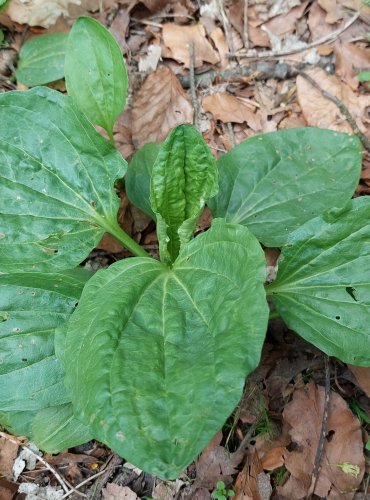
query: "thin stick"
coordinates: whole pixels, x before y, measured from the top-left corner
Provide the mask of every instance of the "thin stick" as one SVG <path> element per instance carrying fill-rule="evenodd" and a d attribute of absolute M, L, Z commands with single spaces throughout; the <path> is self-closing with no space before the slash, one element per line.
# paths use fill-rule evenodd
<path fill-rule="evenodd" d="M 312 42 L 303 47 L 277 52 L 271 50 L 258 52 L 256 50 L 242 51 L 235 52 L 231 51 L 226 55 L 229 57 L 239 57 L 255 59 L 266 58 L 278 58 L 284 56 L 301 52 L 315 47 L 322 44 L 328 43 L 332 43 L 345 31 L 359 18 L 360 12 L 358 11 L 355 15 L 351 17 L 348 21 L 343 27 L 338 29 L 331 33 Z"/>
<path fill-rule="evenodd" d="M 244 4 L 243 21 L 243 40 L 245 49 L 248 50 L 249 48 L 249 43 L 248 24 L 248 5 L 249 1 L 248 0 L 244 0 Z"/>
<path fill-rule="evenodd" d="M 45 461 L 45 459 L 37 454 L 27 446 L 9 437 L 6 433 L 2 432 L 0 432 L 0 437 L 2 437 L 7 440 L 17 445 L 26 450 L 32 455 L 48 469 L 55 477 L 66 493 L 70 491 L 68 487 L 63 479 L 57 471 Z"/>
<path fill-rule="evenodd" d="M 313 467 L 311 484 L 310 491 L 310 499 L 314 493 L 318 477 L 324 446 L 327 427 L 330 399 L 330 367 L 329 360 L 328 356 L 324 355 L 325 369 L 325 382 L 324 403 L 322 419 L 320 433 Z"/>
<path fill-rule="evenodd" d="M 221 21 L 223 25 L 224 30 L 226 37 L 227 43 L 229 48 L 230 54 L 234 53 L 234 46 L 231 32 L 230 27 L 229 21 L 225 13 L 222 0 L 217 0 L 217 6 L 221 17 Z"/>
<path fill-rule="evenodd" d="M 300 75 L 304 78 L 325 97 L 335 104 L 338 108 L 341 113 L 346 119 L 352 128 L 354 133 L 358 136 L 362 143 L 365 148 L 370 152 L 370 141 L 360 130 L 355 120 L 348 109 L 342 101 L 338 97 L 323 89 L 311 76 L 306 73 L 302 71 Z"/>
<path fill-rule="evenodd" d="M 194 42 L 190 42 L 189 47 L 189 71 L 190 87 L 190 91 L 194 112 L 193 123 L 199 131 L 200 128 L 200 119 L 199 121 L 200 108 L 196 93 L 195 82 L 195 49 Z"/>
<path fill-rule="evenodd" d="M 76 490 L 100 476 L 107 472 L 107 470 L 105 469 L 103 470 L 102 470 L 92 476 L 88 478 L 87 478 L 76 486 L 75 487 L 74 489 Z M 72 490 L 63 495 L 61 498 L 61 500 L 62 500 L 69 497 L 70 495 L 74 493 L 74 491 Z M 86 496 L 85 496 L 86 498 L 88 497 Z"/>

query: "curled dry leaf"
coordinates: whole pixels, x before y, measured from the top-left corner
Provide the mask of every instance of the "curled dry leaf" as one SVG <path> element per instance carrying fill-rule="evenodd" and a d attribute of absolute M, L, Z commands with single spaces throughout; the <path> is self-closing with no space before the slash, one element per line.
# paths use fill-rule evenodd
<path fill-rule="evenodd" d="M 48 0 L 46 3 L 45 0 L 30 0 L 26 2 L 21 0 L 12 0 L 6 10 L 11 20 L 21 24 L 27 24 L 31 26 L 40 26 L 48 28 L 54 24 L 60 16 L 69 17 L 71 16 L 76 17 L 85 13 L 89 10 L 96 10 L 99 6 L 99 0 Z"/>
<path fill-rule="evenodd" d="M 261 130 L 261 118 L 254 105 L 242 98 L 239 98 L 225 92 L 220 92 L 204 97 L 202 103 L 204 111 L 210 112 L 216 120 L 220 120 L 226 123 L 230 122 L 237 123 L 241 123 L 246 122 L 251 129 L 255 131 Z"/>
<path fill-rule="evenodd" d="M 351 133 L 353 133 L 352 128 L 340 111 L 336 104 L 323 95 L 320 91 L 312 86 L 302 75 L 297 76 L 297 93 L 298 101 L 301 107 L 303 115 L 309 126 L 323 128 Z M 370 104 L 370 95 L 361 95 L 357 96 L 345 83 L 341 83 L 339 79 L 333 75 L 328 75 L 322 68 L 315 68 L 307 72 L 323 90 L 338 98 L 348 109 L 355 121 L 358 127 L 363 132 L 367 132 L 362 120 L 366 109 Z"/>
<path fill-rule="evenodd" d="M 13 479 L 13 465 L 15 460 L 17 456 L 19 445 L 15 442 L 13 440 L 7 439 L 4 437 L 0 437 L 0 475 L 8 479 Z"/>
<path fill-rule="evenodd" d="M 149 75 L 137 94 L 133 105 L 132 114 L 132 139 L 135 147 L 139 148 L 148 142 L 159 142 L 163 141 L 171 130 L 179 124 L 188 123 L 192 123 L 193 117 L 193 109 L 180 83 L 173 72 L 169 68 L 163 67 Z"/>
<path fill-rule="evenodd" d="M 162 53 L 163 57 L 172 58 L 189 68 L 189 47 L 192 42 L 194 46 L 195 67 L 201 67 L 204 61 L 215 65 L 221 60 L 217 52 L 206 38 L 206 33 L 204 27 L 200 24 L 196 24 L 189 26 L 181 26 L 174 23 L 168 23 L 163 25 L 163 29 L 162 33 L 165 49 Z"/>
<path fill-rule="evenodd" d="M 341 396 L 332 391 L 328 411 L 327 432 L 321 459 L 320 466 L 314 493 L 320 497 L 332 500 L 351 500 L 354 496 L 356 490 L 361 483 L 365 468 L 361 427 L 358 419 L 354 416 Z M 325 392 L 323 387 L 318 387 L 312 382 L 303 388 L 295 390 L 292 401 L 285 408 L 283 415 L 285 422 L 291 426 L 290 433 L 294 446 L 293 451 L 288 451 L 284 453 L 286 467 L 291 475 L 285 485 L 277 489 L 280 495 L 291 500 L 304 498 L 310 493 L 313 469 L 321 431 L 324 406 Z"/>
<path fill-rule="evenodd" d="M 370 48 L 365 47 L 361 47 L 353 43 L 344 43 L 336 42 L 334 49 L 336 60 L 336 72 L 354 91 L 359 85 L 359 81 L 357 77 L 358 71 L 368 69 L 370 65 Z"/>
<path fill-rule="evenodd" d="M 357 381 L 359 386 L 366 394 L 370 399 L 370 367 L 361 367 L 350 365 L 347 367 L 351 370 L 355 377 Z"/>

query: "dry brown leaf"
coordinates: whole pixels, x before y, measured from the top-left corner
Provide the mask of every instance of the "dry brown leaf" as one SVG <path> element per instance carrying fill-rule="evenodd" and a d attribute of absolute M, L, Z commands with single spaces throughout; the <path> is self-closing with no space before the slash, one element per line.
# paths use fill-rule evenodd
<path fill-rule="evenodd" d="M 308 18 L 308 23 L 309 29 L 311 33 L 311 37 L 312 41 L 326 36 L 332 33 L 338 27 L 330 25 L 326 22 L 326 12 L 321 8 L 317 2 L 314 2 L 311 6 L 309 11 Z"/>
<path fill-rule="evenodd" d="M 239 464 L 241 457 L 227 451 L 220 443 L 222 439 L 222 434 L 220 431 L 202 452 L 196 462 L 197 477 L 193 485 L 194 489 L 201 487 L 205 487 L 212 488 L 220 480 L 224 481 L 227 485 L 231 480 L 231 476 L 236 473 L 236 468 Z"/>
<path fill-rule="evenodd" d="M 343 43 L 337 42 L 334 48 L 336 60 L 336 74 L 342 78 L 353 90 L 357 89 L 359 82 L 357 76 L 360 70 L 367 70 L 370 66 L 370 48 L 365 47 L 361 47 L 353 43 Z"/>
<path fill-rule="evenodd" d="M 232 497 L 236 500 L 269 500 L 272 492 L 269 476 L 263 472 L 263 469 L 257 452 L 247 455 L 246 463 L 243 468 L 243 470 L 239 473 L 234 486 L 236 496 Z"/>
<path fill-rule="evenodd" d="M 322 95 L 320 91 L 312 86 L 302 75 L 297 76 L 297 93 L 298 101 L 301 107 L 303 115 L 309 126 L 311 126 L 352 133 L 354 132 L 346 119 L 340 112 L 336 104 Z M 315 68 L 307 72 L 317 83 L 322 89 L 337 97 L 346 106 L 362 132 L 367 132 L 362 120 L 366 109 L 370 104 L 370 95 L 361 95 L 357 96 L 345 83 L 341 83 L 339 79 L 333 75 L 328 75 L 322 68 Z"/>
<path fill-rule="evenodd" d="M 0 499 L 3 500 L 12 500 L 16 498 L 16 494 L 18 490 L 18 484 L 14 482 L 12 482 L 0 477 Z"/>
<path fill-rule="evenodd" d="M 13 465 L 15 460 L 17 456 L 19 445 L 11 440 L 7 439 L 3 437 L 0 437 L 0 475 L 5 477 L 7 479 L 13 479 Z"/>
<path fill-rule="evenodd" d="M 330 24 L 334 24 L 343 19 L 344 14 L 342 6 L 337 0 L 318 0 L 318 3 L 322 9 L 324 9 L 326 13 L 325 21 Z"/>
<path fill-rule="evenodd" d="M 164 44 L 167 50 L 162 53 L 163 57 L 167 57 L 172 58 L 179 62 L 184 64 L 188 69 L 189 65 L 189 47 L 192 42 L 194 46 L 195 67 L 201 67 L 204 61 L 213 64 L 217 64 L 220 60 L 218 53 L 213 48 L 206 38 L 206 33 L 204 27 L 200 24 L 196 24 L 189 26 L 181 26 L 174 23 L 167 23 L 163 25 L 162 35 Z"/>
<path fill-rule="evenodd" d="M 341 396 L 332 391 L 328 411 L 327 434 L 330 438 L 325 439 L 319 472 L 314 492 L 317 496 L 333 500 L 351 500 L 356 490 L 361 483 L 365 468 L 361 427 L 358 419 L 354 416 Z M 282 496 L 291 500 L 305 498 L 311 489 L 312 473 L 321 430 L 324 406 L 325 392 L 323 387 L 317 387 L 312 381 L 303 388 L 294 391 L 292 402 L 287 405 L 283 413 L 284 420 L 291 426 L 290 433 L 294 446 L 293 451 L 288 451 L 284 453 L 286 467 L 291 475 L 283 487 L 277 488 Z M 352 472 L 348 472 L 347 466 L 352 466 Z"/>
<path fill-rule="evenodd" d="M 47 28 L 53 25 L 60 16 L 68 17 L 81 15 L 90 10 L 95 11 L 99 6 L 99 0 L 48 0 L 46 3 L 45 0 L 30 0 L 26 2 L 19 0 L 12 0 L 6 10 L 6 12 L 12 20 L 21 24 L 27 24 L 31 26 L 41 26 Z"/>
<path fill-rule="evenodd" d="M 139 148 L 147 142 L 163 141 L 171 130 L 177 125 L 185 123 L 192 123 L 193 117 L 193 109 L 180 83 L 172 71 L 169 68 L 163 67 L 148 76 L 144 83 L 136 95 L 132 111 L 132 139 L 135 147 Z"/>
<path fill-rule="evenodd" d="M 146 55 L 140 57 L 138 65 L 139 72 L 143 72 L 146 73 L 151 72 L 156 70 L 161 56 L 161 49 L 160 45 L 153 44 L 148 46 L 147 53 Z"/>
<path fill-rule="evenodd" d="M 263 458 L 261 463 L 264 470 L 268 470 L 271 471 L 276 469 L 284 464 L 284 454 L 287 448 L 283 446 L 279 446 L 274 448 L 273 448 L 266 453 Z"/>
<path fill-rule="evenodd" d="M 273 34 L 280 37 L 287 34 L 295 31 L 296 27 L 296 23 L 303 15 L 309 0 L 306 0 L 299 5 L 293 8 L 286 14 L 282 14 L 271 19 L 266 23 L 263 26 L 267 28 Z"/>
<path fill-rule="evenodd" d="M 130 21 L 130 13 L 128 8 L 122 8 L 118 10 L 118 11 L 110 26 L 109 30 L 113 35 L 116 39 L 124 55 L 127 51 L 126 36 L 128 29 Z"/>
<path fill-rule="evenodd" d="M 217 27 L 211 31 L 210 36 L 216 47 L 219 53 L 220 57 L 220 68 L 224 69 L 229 66 L 229 61 L 226 54 L 229 51 L 227 42 L 224 34 L 221 28 Z"/>
<path fill-rule="evenodd" d="M 212 113 L 214 119 L 219 120 L 225 123 L 247 123 L 249 127 L 255 131 L 261 130 L 261 120 L 258 111 L 251 103 L 242 98 L 239 98 L 225 92 L 220 92 L 204 97 L 202 100 L 202 106 L 204 111 Z"/>
<path fill-rule="evenodd" d="M 120 486 L 116 484 L 112 483 L 108 483 L 102 491 L 102 498 L 105 500 L 136 500 L 139 498 L 129 487 L 125 486 Z"/>
<path fill-rule="evenodd" d="M 358 383 L 360 388 L 364 391 L 369 398 L 370 398 L 370 367 L 361 367 L 350 365 L 348 365 L 349 368 L 354 375 Z"/>

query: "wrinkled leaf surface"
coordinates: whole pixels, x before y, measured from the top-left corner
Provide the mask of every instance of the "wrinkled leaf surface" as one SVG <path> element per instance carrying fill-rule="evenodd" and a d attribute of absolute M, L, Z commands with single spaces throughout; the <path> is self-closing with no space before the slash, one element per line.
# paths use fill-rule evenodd
<path fill-rule="evenodd" d="M 330 356 L 334 356 L 347 363 L 363 366 L 370 366 L 370 274 L 370 200 L 366 197 L 353 200 L 348 211 L 341 213 L 329 213 L 308 222 L 292 234 L 282 252 L 277 278 L 268 288 L 278 311 L 288 326 L 308 341 Z"/>
<path fill-rule="evenodd" d="M 126 68 L 120 47 L 109 31 L 95 19 L 86 17 L 81 17 L 76 20 L 69 34 L 65 62 L 65 75 L 67 90 L 77 105 L 86 115 L 92 123 L 99 125 L 107 131 L 111 138 L 113 135 L 113 126 L 118 116 L 123 110 L 125 106 L 128 80 Z"/>
<path fill-rule="evenodd" d="M 129 199 L 137 208 L 139 208 L 155 221 L 155 215 L 150 204 L 150 180 L 154 164 L 161 146 L 159 143 L 146 143 L 140 150 L 135 153 L 130 162 L 125 178 L 125 182 L 126 192 Z"/>
<path fill-rule="evenodd" d="M 47 88 L 36 88 L 26 92 L 8 92 L 0 95 L 0 161 L 2 166 L 0 172 L 0 271 L 17 272 L 22 270 L 51 272 L 56 269 L 68 269 L 78 264 L 85 258 L 111 226 L 116 227 L 116 216 L 119 206 L 119 201 L 113 189 L 114 181 L 125 174 L 126 163 L 118 152 L 104 139 L 95 130 L 83 115 L 74 107 L 70 98 Z"/>
<path fill-rule="evenodd" d="M 68 35 L 63 33 L 56 33 L 34 37 L 23 45 L 20 52 L 18 66 L 16 73 L 16 77 L 18 81 L 30 87 L 34 86 L 41 85 L 55 81 L 64 77 L 64 64 L 67 39 Z"/>
<path fill-rule="evenodd" d="M 162 145 L 152 170 L 150 198 L 151 206 L 157 220 L 157 231 L 161 260 L 168 262 L 173 262 L 179 254 L 181 246 L 189 241 L 193 234 L 198 219 L 207 198 L 214 195 L 217 191 L 217 171 L 215 161 L 201 135 L 191 125 L 180 125 L 172 131 Z"/>
<path fill-rule="evenodd" d="M 95 437 L 144 470 L 164 478 L 176 478 L 210 440 L 233 410 L 241 395 L 246 375 L 258 365 L 265 334 L 268 312 L 263 284 L 265 276 L 265 259 L 258 242 L 246 228 L 216 220 L 210 230 L 183 246 L 180 255 L 171 269 L 163 263 L 147 258 L 132 258 L 114 264 L 107 270 L 98 271 L 85 288 L 79 304 L 69 323 L 63 362 L 66 369 L 66 383 L 71 393 L 76 416 L 86 424 L 91 423 Z"/>
<path fill-rule="evenodd" d="M 359 138 L 342 133 L 312 128 L 299 128 L 279 131 L 252 137 L 218 159 L 219 182 L 219 193 L 208 203 L 215 217 L 225 217 L 228 221 L 246 225 L 265 246 L 278 247 L 285 243 L 290 233 L 307 221 L 334 207 L 343 207 L 351 197 L 359 180 L 362 158 L 361 154 L 362 148 Z"/>

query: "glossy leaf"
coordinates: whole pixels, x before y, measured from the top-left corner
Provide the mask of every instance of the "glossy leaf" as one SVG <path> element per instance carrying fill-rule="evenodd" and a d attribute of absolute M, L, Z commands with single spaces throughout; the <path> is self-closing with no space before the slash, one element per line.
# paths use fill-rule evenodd
<path fill-rule="evenodd" d="M 65 79 L 68 93 L 92 123 L 99 125 L 105 129 L 111 138 L 113 137 L 113 126 L 118 116 L 123 110 L 125 106 L 128 80 L 126 68 L 120 47 L 109 31 L 95 19 L 87 17 L 80 17 L 75 22 L 69 35 L 65 63 Z"/>
<path fill-rule="evenodd" d="M 82 269 L 68 272 L 56 274 L 23 273 L 8 275 L 0 275 L 0 412 L 36 411 L 49 406 L 62 404 L 71 400 L 64 387 L 64 373 L 62 367 L 54 355 L 54 329 L 68 320 L 75 307 L 85 282 L 92 275 Z"/>
<path fill-rule="evenodd" d="M 39 448 L 48 453 L 57 453 L 64 449 L 77 446 L 91 440 L 93 436 L 89 427 L 84 425 L 74 417 L 71 403 L 63 405 L 46 408 L 38 412 L 35 416 L 32 423 L 32 431 L 33 439 Z"/>
<path fill-rule="evenodd" d="M 205 204 L 205 200 L 217 192 L 217 171 L 215 161 L 201 135 L 191 125 L 180 125 L 173 130 L 162 145 L 154 165 L 151 178 L 150 203 L 157 220 L 157 231 L 161 260 L 167 262 L 173 262 L 177 257 L 182 246 L 189 241 L 193 234 L 198 219 Z"/>
<path fill-rule="evenodd" d="M 146 471 L 164 478 L 175 478 L 196 456 L 216 433 L 233 410 L 242 393 L 245 378 L 258 364 L 266 330 L 268 311 L 263 284 L 265 277 L 265 259 L 258 242 L 246 228 L 216 220 L 210 230 L 185 245 L 172 268 L 152 259 L 134 258 L 115 263 L 109 269 L 97 272 L 85 288 L 79 304 L 68 326 L 64 363 L 66 370 L 66 383 L 70 391 L 76 416 L 86 424 L 91 423 L 95 437 L 106 443 L 123 457 Z"/>
<path fill-rule="evenodd" d="M 283 250 L 277 278 L 268 288 L 278 311 L 288 326 L 308 341 L 330 356 L 334 356 L 347 363 L 363 366 L 370 366 L 370 334 L 368 326 L 370 322 L 370 200 L 366 198 L 357 198 L 350 203 L 348 211 L 341 213 L 333 212 L 311 220 L 292 234 Z"/>
<path fill-rule="evenodd" d="M 67 39 L 68 35 L 64 33 L 53 33 L 34 37 L 23 45 L 20 52 L 18 66 L 16 73 L 16 77 L 18 81 L 30 87 L 44 84 L 55 81 L 64 77 L 64 63 Z"/>
<path fill-rule="evenodd" d="M 208 202 L 214 217 L 225 217 L 228 221 L 246 225 L 265 246 L 278 247 L 285 243 L 290 233 L 307 221 L 334 207 L 343 207 L 352 196 L 360 176 L 362 157 L 362 147 L 358 137 L 332 131 L 310 128 L 284 130 L 252 137 L 218 159 L 219 181 L 219 191 L 216 197 Z"/>
<path fill-rule="evenodd" d="M 0 272 L 37 271 L 49 272 L 58 269 L 68 269 L 80 263 L 96 245 L 106 231 L 114 231 L 118 227 L 116 217 L 119 206 L 119 201 L 113 188 L 114 181 L 125 174 L 126 163 L 118 152 L 104 139 L 95 130 L 87 120 L 73 105 L 69 98 L 55 91 L 45 88 L 36 88 L 25 92 L 8 92 L 0 95 L 0 160 L 2 166 L 0 172 Z"/>
<path fill-rule="evenodd" d="M 146 143 L 140 150 L 135 153 L 130 162 L 125 178 L 125 182 L 126 192 L 130 202 L 140 209 L 155 221 L 155 215 L 150 204 L 150 180 L 154 164 L 161 146 L 159 143 Z"/>

